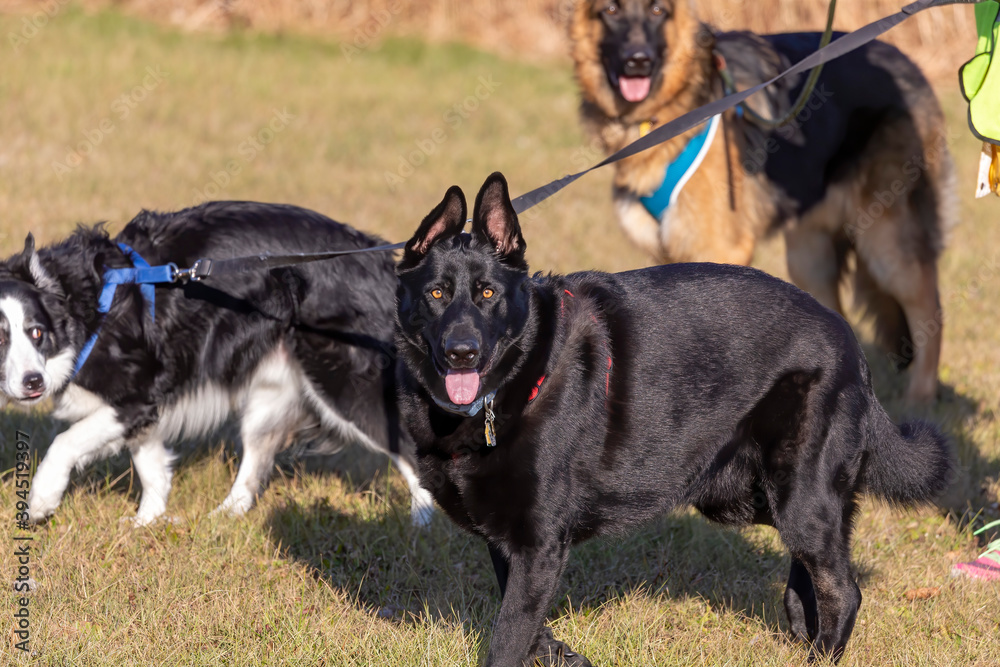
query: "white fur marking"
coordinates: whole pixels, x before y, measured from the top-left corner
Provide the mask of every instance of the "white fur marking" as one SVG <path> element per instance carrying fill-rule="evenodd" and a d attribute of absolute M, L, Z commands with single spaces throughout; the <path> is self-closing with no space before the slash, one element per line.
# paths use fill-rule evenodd
<path fill-rule="evenodd" d="M 45 372 L 50 376 L 46 384 L 46 395 L 52 394 L 62 389 L 71 378 L 75 365 L 77 352 L 71 348 L 65 348 L 49 359 L 45 363 Z"/>
<path fill-rule="evenodd" d="M 70 384 L 62 394 L 57 398 L 53 415 L 56 419 L 73 422 L 77 422 L 93 414 L 103 408 L 109 407 L 105 401 L 95 394 L 75 384 Z"/>
<path fill-rule="evenodd" d="M 411 522 L 417 526 L 425 526 L 429 524 L 434 511 L 434 501 L 430 492 L 421 487 L 418 475 L 411 465 L 398 454 L 389 452 L 375 443 L 351 422 L 347 420 L 323 400 L 309 382 L 304 382 L 305 393 L 310 405 L 319 416 L 324 427 L 345 440 L 357 442 L 378 453 L 388 454 L 406 480 L 411 494 Z"/>
<path fill-rule="evenodd" d="M 243 455 L 237 478 L 228 496 L 213 513 L 243 514 L 254 504 L 272 468 L 275 456 L 292 434 L 303 426 L 307 411 L 314 413 L 332 436 L 364 445 L 375 452 L 387 452 L 324 401 L 282 345 L 263 359 L 246 386 L 231 389 L 209 382 L 183 395 L 171 405 L 161 409 L 159 421 L 146 438 L 129 444 L 142 487 L 142 498 L 133 525 L 147 525 L 164 514 L 171 485 L 173 457 L 164 444 L 182 437 L 194 437 L 214 430 L 228 418 L 235 406 L 240 406 Z M 55 418 L 75 422 L 68 430 L 57 436 L 37 471 L 29 500 L 29 516 L 37 522 L 56 510 L 68 484 L 71 469 L 114 454 L 124 445 L 124 429 L 115 412 L 101 397 L 71 382 L 57 399 Z M 420 487 L 419 478 L 410 464 L 396 454 L 389 454 L 410 486 L 412 522 L 417 526 L 426 526 L 435 510 L 430 492 Z M 69 376 L 75 357 L 69 349 L 50 359 L 47 371 L 53 377 Z"/>
<path fill-rule="evenodd" d="M 36 522 L 48 516 L 57 508 L 68 485 L 70 473 L 74 467 L 81 468 L 96 459 L 111 456 L 123 446 L 124 427 L 118 419 L 115 410 L 109 406 L 105 406 L 78 422 L 56 437 L 39 466 L 33 479 L 29 499 L 29 517 Z"/>
<path fill-rule="evenodd" d="M 435 510 L 433 497 L 431 493 L 422 487 L 417 473 L 407 461 L 397 454 L 390 454 L 390 456 L 408 484 L 411 495 L 411 521 L 414 526 L 423 527 L 429 525 Z"/>
<path fill-rule="evenodd" d="M 147 525 L 159 518 L 166 510 L 167 501 L 171 487 L 173 456 L 166 448 L 162 440 L 155 437 L 138 444 L 132 448 L 132 458 L 142 486 L 142 495 L 137 513 L 132 522 L 135 527 Z"/>
<path fill-rule="evenodd" d="M 280 346 L 260 363 L 246 389 L 246 396 L 241 411 L 241 438 L 243 442 L 243 456 L 235 482 L 228 496 L 214 512 L 240 516 L 252 507 L 269 476 L 277 453 L 287 442 L 291 434 L 301 426 L 303 416 L 301 387 L 304 383 L 304 374 L 290 359 L 284 347 Z"/>
<path fill-rule="evenodd" d="M 187 437 L 198 437 L 211 432 L 223 424 L 233 411 L 235 392 L 213 383 L 205 383 L 192 391 L 181 395 L 173 404 L 161 408 L 158 422 L 155 430 L 158 437 L 168 442 Z"/>
<path fill-rule="evenodd" d="M 29 261 L 29 272 L 34 280 L 36 286 L 45 291 L 61 296 L 63 296 L 63 292 L 61 287 L 58 282 L 49 275 L 41 264 L 37 254 L 33 253 Z"/>
<path fill-rule="evenodd" d="M 310 407 L 315 411 L 325 429 L 334 435 L 347 442 L 355 442 L 364 446 L 377 453 L 386 454 L 385 449 L 379 446 L 351 422 L 345 418 L 324 400 L 320 396 L 314 387 L 307 381 L 303 383 L 304 394 Z"/>

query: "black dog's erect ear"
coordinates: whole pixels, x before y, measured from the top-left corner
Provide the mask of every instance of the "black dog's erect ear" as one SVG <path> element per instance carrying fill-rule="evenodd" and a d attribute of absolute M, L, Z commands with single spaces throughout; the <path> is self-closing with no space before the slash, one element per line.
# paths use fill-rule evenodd
<path fill-rule="evenodd" d="M 501 258 L 518 264 L 523 264 L 526 244 L 522 235 L 516 213 L 511 203 L 507 183 L 501 172 L 494 172 L 486 180 L 477 197 L 474 210 L 472 232 L 474 236 L 494 247 Z"/>
<path fill-rule="evenodd" d="M 48 274 L 42 265 L 35 250 L 35 242 L 32 234 L 28 233 L 22 253 L 22 260 L 27 270 L 31 280 L 42 291 L 51 293 L 61 297 L 64 296 L 63 290 L 58 282 Z"/>
<path fill-rule="evenodd" d="M 459 234 L 464 227 L 466 219 L 466 202 L 464 194 L 458 186 L 452 186 L 447 192 L 440 204 L 425 217 L 414 236 L 406 243 L 402 265 L 412 265 L 419 261 L 437 241 Z"/>

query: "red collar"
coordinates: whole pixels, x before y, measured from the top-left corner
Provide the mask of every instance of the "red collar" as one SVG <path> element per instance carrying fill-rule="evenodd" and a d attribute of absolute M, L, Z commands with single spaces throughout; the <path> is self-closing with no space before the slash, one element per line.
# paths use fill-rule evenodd
<path fill-rule="evenodd" d="M 528 398 L 529 402 L 533 401 L 537 396 L 542 385 L 545 380 L 546 376 L 542 375 L 537 381 L 535 385 L 530 391 Z M 609 393 L 610 387 L 610 374 L 613 362 L 609 354 L 606 378 L 606 397 Z M 560 301 L 560 315 L 563 315 L 565 310 L 562 298 Z M 566 288 L 563 292 L 570 297 L 575 298 L 574 294 Z M 592 319 L 596 320 L 595 316 L 591 315 Z"/>
<path fill-rule="evenodd" d="M 545 379 L 545 375 L 542 375 L 538 380 L 535 386 L 531 390 L 528 397 L 529 402 L 533 401 L 537 396 L 542 385 Z"/>

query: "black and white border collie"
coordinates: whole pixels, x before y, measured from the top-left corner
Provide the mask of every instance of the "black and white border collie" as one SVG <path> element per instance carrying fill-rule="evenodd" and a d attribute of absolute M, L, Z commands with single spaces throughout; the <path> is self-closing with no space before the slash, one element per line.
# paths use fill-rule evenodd
<path fill-rule="evenodd" d="M 354 441 L 389 455 L 407 480 L 412 496 L 411 515 L 415 524 L 427 523 L 434 503 L 416 477 L 412 440 L 398 424 L 391 346 L 395 305 L 394 260 L 388 252 L 352 255 L 295 267 L 208 278 L 205 282 L 156 284 L 152 305 L 137 284 L 118 285 L 109 313 L 97 313 L 105 270 L 134 266 L 119 244 L 127 245 L 153 266 L 171 263 L 183 268 L 204 257 L 219 259 L 264 253 L 278 254 L 370 247 L 382 242 L 314 212 L 297 207 L 246 202 L 212 202 L 174 213 L 142 212 L 112 240 L 101 226 L 80 228 L 65 241 L 36 251 L 30 234 L 23 251 L 0 264 L 0 402 L 28 408 L 52 396 L 55 416 L 71 424 L 53 440 L 32 481 L 28 513 L 35 522 L 54 513 L 68 485 L 71 471 L 128 447 L 143 489 L 135 523 L 147 525 L 165 512 L 172 474 L 169 442 L 208 434 L 234 414 L 240 419 L 243 454 L 235 484 L 217 510 L 239 515 L 251 507 L 267 479 L 277 452 L 304 431 L 338 443 Z M 78 372 L 74 370 L 83 347 L 96 332 L 96 344 Z"/>

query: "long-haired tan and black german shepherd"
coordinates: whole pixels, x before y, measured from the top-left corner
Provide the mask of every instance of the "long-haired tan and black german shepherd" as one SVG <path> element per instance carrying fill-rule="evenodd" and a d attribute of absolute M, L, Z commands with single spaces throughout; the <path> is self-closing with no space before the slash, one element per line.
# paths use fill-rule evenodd
<path fill-rule="evenodd" d="M 932 89 L 917 67 L 893 46 L 877 41 L 827 65 L 805 108 L 790 123 L 776 130 L 764 129 L 739 110 L 725 113 L 705 142 L 705 126 L 617 164 L 613 193 L 620 223 L 633 242 L 661 262 L 706 261 L 749 265 L 757 240 L 771 231 L 784 230 L 791 279 L 830 308 L 842 313 L 839 290 L 852 265 L 856 299 L 875 320 L 878 338 L 901 367 L 913 363 L 906 399 L 918 403 L 934 400 L 943 325 L 937 287 L 937 262 L 952 215 L 954 170 L 945 139 L 944 119 Z M 581 90 L 583 121 L 610 153 L 637 139 L 643 133 L 723 95 L 731 84 L 741 90 L 769 78 L 819 48 L 819 33 L 759 36 L 748 32 L 715 34 L 697 17 L 692 0 L 580 0 L 571 23 L 572 53 Z M 704 145 L 693 174 L 653 207 L 642 202 L 664 184 L 666 169 L 697 139 Z M 805 76 L 752 98 L 751 107 L 765 117 L 778 118 L 792 107 L 804 83 Z"/>

